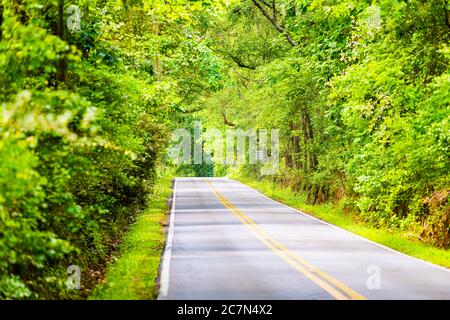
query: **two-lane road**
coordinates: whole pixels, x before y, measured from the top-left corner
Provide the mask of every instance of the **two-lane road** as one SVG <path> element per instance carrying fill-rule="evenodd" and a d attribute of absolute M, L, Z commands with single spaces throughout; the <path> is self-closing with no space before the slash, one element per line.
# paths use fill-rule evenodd
<path fill-rule="evenodd" d="M 176 178 L 174 190 L 174 197 L 166 246 L 160 276 L 160 299 L 379 299 L 450 299 L 450 271 L 410 257 L 376 244 L 269 199 L 255 190 L 236 181 L 224 178 Z"/>

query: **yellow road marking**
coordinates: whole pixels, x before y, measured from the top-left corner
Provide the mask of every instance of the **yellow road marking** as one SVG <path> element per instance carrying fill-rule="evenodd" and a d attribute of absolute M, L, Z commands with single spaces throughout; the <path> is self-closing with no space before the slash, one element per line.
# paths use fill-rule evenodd
<path fill-rule="evenodd" d="M 287 262 L 293 267 L 322 288 L 335 298 L 339 300 L 364 300 L 368 299 L 352 289 L 340 281 L 334 278 L 305 260 L 283 245 L 274 239 L 257 224 L 229 201 L 218 191 L 213 187 L 211 181 L 205 181 L 222 204 L 227 208 L 245 225 L 265 244 L 274 252 Z"/>

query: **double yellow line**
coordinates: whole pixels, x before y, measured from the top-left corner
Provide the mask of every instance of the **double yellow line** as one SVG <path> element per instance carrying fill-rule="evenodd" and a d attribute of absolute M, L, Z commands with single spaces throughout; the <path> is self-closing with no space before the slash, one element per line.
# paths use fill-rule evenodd
<path fill-rule="evenodd" d="M 339 300 L 364 300 L 367 298 L 356 292 L 340 281 L 334 278 L 300 257 L 283 245 L 275 240 L 250 218 L 237 208 L 218 191 L 213 186 L 211 182 L 206 180 L 205 181 L 222 204 L 227 208 L 245 225 L 270 249 L 282 258 L 293 267 L 322 288 L 335 298 Z"/>

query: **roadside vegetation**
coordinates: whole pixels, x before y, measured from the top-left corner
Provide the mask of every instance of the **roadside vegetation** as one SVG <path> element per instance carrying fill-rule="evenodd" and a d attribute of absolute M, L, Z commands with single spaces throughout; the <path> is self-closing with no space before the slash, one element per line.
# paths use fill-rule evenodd
<path fill-rule="evenodd" d="M 168 201 L 172 192 L 172 175 L 167 172 L 157 179 L 151 193 L 148 196 L 146 208 L 137 216 L 136 220 L 131 226 L 123 241 L 120 245 L 117 253 L 108 266 L 105 278 L 102 282 L 94 291 L 89 299 L 112 300 L 133 300 L 156 299 L 158 291 L 156 282 L 166 236 L 165 231 L 170 205 Z"/>
<path fill-rule="evenodd" d="M 384 227 L 376 227 L 369 223 L 362 220 L 357 212 L 348 210 L 345 205 L 345 200 L 334 204 L 329 202 L 320 204 L 313 205 L 308 203 L 305 195 L 294 191 L 288 187 L 282 186 L 272 181 L 265 179 L 259 181 L 254 178 L 234 176 L 231 177 L 254 188 L 269 197 L 275 200 L 327 222 L 358 235 L 408 255 L 445 267 L 450 268 L 450 250 L 436 247 L 426 243 L 420 239 L 414 234 L 407 231 L 401 231 Z"/>
<path fill-rule="evenodd" d="M 186 117 L 183 103 L 189 103 L 199 90 L 189 90 L 190 86 L 208 87 L 209 78 L 214 77 L 214 65 L 207 60 L 208 54 L 196 40 L 186 38 L 186 32 L 192 32 L 204 9 L 202 3 L 181 1 L 166 5 L 164 1 L 128 1 L 0 0 L 0 299 L 85 299 L 103 276 L 106 264 L 115 252 L 128 227 L 146 207 L 147 196 L 154 188 L 157 168 L 165 169 L 164 156 L 171 131 Z M 67 286 L 67 281 L 79 267 L 82 286 L 78 289 Z"/>
<path fill-rule="evenodd" d="M 148 246 L 150 269 L 154 270 L 160 238 L 143 238 L 143 228 L 156 228 L 163 214 L 146 201 L 160 190 L 157 175 L 174 164 L 167 155 L 171 134 L 176 127 L 193 131 L 194 122 L 201 121 L 203 128 L 215 128 L 224 133 L 228 129 L 280 129 L 280 164 L 275 174 L 263 180 L 275 190 L 288 190 L 294 205 L 364 234 L 374 239 L 388 229 L 393 238 L 381 236 L 380 242 L 447 267 L 450 242 L 450 11 L 448 0 L 226 0 L 0 0 L 0 299 L 86 299 L 104 276 L 106 264 L 120 252 L 121 258 L 107 270 L 106 283 L 91 297 L 154 297 L 153 273 L 142 274 L 148 281 L 117 292 L 108 287 L 126 283 L 119 273 L 134 269 L 130 261 Z M 175 168 L 175 176 L 225 176 L 233 165 L 184 163 Z M 81 290 L 67 288 L 68 266 L 81 268 Z M 256 177 L 256 166 L 248 164 L 237 167 L 239 177 Z M 145 292 L 137 293 L 140 284 Z"/>
<path fill-rule="evenodd" d="M 202 97 L 195 102 L 206 127 L 222 128 L 224 134 L 227 129 L 280 129 L 280 164 L 274 175 L 266 177 L 265 181 L 274 182 L 282 190 L 289 189 L 307 205 L 340 204 L 360 221 L 379 229 L 410 235 L 412 239 L 443 249 L 450 248 L 450 9 L 448 1 L 440 0 L 421 1 L 299 0 L 282 0 L 272 1 L 251 0 L 231 2 L 221 19 L 217 19 L 211 31 L 212 47 L 222 58 L 226 66 L 227 81 L 223 88 Z M 239 176 L 257 177 L 256 164 L 238 166 Z M 216 164 L 215 174 L 223 174 L 223 165 Z"/>

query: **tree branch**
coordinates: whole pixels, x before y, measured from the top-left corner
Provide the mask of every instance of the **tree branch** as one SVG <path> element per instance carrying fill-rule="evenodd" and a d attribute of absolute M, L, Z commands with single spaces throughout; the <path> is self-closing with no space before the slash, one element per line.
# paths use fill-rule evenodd
<path fill-rule="evenodd" d="M 450 29 L 450 21 L 449 12 L 450 8 L 449 5 L 448 0 L 444 0 L 445 8 L 444 7 L 445 12 L 446 24 Z"/>
<path fill-rule="evenodd" d="M 277 23 L 277 18 L 276 16 L 277 14 L 275 0 L 272 0 L 272 7 L 271 5 L 272 11 L 272 16 L 274 20 L 275 23 Z"/>
<path fill-rule="evenodd" d="M 3 12 L 4 10 L 3 3 L 0 3 L 0 42 L 2 39 L 2 32 L 3 16 Z"/>
<path fill-rule="evenodd" d="M 291 45 L 292 46 L 296 46 L 297 44 L 293 39 L 288 31 L 278 24 L 276 17 L 276 11 L 272 17 L 257 0 L 252 0 L 253 3 L 266 18 L 270 21 L 277 31 L 284 35 L 285 37 Z"/>
<path fill-rule="evenodd" d="M 232 127 L 235 127 L 236 125 L 228 120 L 226 117 L 226 115 L 224 111 L 221 111 L 221 114 L 223 118 L 224 122 L 224 124 Z"/>
<path fill-rule="evenodd" d="M 279 11 L 275 9 L 275 7 L 270 4 L 266 1 L 264 0 L 260 0 L 261 3 L 265 5 L 265 6 L 274 10 L 274 12 L 278 13 L 276 14 L 282 15 L 280 11 L 279 13 Z M 273 2 L 274 4 L 274 1 Z"/>
<path fill-rule="evenodd" d="M 248 69 L 255 70 L 256 68 L 257 67 L 253 66 L 243 63 L 240 58 L 231 54 L 228 54 L 231 59 L 240 67 Z"/>

